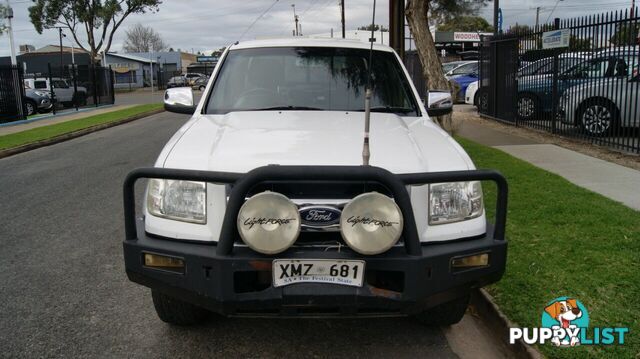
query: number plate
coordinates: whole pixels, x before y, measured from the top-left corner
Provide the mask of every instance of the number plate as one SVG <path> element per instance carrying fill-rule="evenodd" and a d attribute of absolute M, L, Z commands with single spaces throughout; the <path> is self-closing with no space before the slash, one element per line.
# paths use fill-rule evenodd
<path fill-rule="evenodd" d="M 329 283 L 334 284 L 361 287 L 363 284 L 365 262 L 360 260 L 299 260 L 277 259 L 273 261 L 273 286 L 276 287 L 284 286 L 296 283 L 309 282 Z"/>

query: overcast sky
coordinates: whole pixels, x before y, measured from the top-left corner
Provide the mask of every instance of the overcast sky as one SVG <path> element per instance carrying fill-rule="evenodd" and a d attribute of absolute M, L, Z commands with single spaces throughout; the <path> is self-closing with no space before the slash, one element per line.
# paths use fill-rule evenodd
<path fill-rule="evenodd" d="M 167 43 L 175 49 L 202 51 L 209 51 L 226 45 L 240 39 L 241 35 L 247 31 L 242 39 L 251 39 L 261 37 L 285 36 L 291 34 L 293 27 L 293 3 L 300 18 L 303 34 L 329 33 L 332 27 L 335 33 L 340 32 L 340 17 L 339 0 L 257 0 L 235 1 L 207 0 L 164 0 L 159 12 L 130 16 L 116 34 L 111 51 L 121 51 L 124 38 L 124 29 L 138 22 L 152 27 L 159 32 Z M 563 0 L 558 3 L 554 0 L 501 0 L 503 11 L 505 28 L 515 23 L 532 25 L 535 21 L 535 11 L 532 7 L 541 6 L 540 23 L 544 22 L 549 16 L 556 3 L 557 5 L 552 17 L 567 18 L 621 9 L 630 7 L 631 0 Z M 45 30 L 42 35 L 37 34 L 29 20 L 28 11 L 31 1 L 25 0 L 10 0 L 11 4 L 14 9 L 14 34 L 16 45 L 25 44 L 33 45 L 37 48 L 47 44 L 58 44 L 58 34 L 56 30 Z M 353 29 L 371 22 L 371 8 L 374 0 L 345 0 L 346 8 L 346 28 Z M 376 23 L 388 25 L 388 0 L 377 1 Z M 0 56 L 10 55 L 9 37 L 5 34 L 0 36 Z M 479 13 L 491 23 L 493 3 L 491 3 Z M 268 7 L 272 8 L 249 29 L 250 26 Z M 70 45 L 70 39 L 66 38 L 63 45 Z"/>

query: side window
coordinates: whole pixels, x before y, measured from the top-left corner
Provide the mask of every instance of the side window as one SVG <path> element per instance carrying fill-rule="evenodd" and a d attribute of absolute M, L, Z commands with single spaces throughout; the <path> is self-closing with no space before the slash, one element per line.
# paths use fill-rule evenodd
<path fill-rule="evenodd" d="M 45 89 L 47 88 L 46 81 L 34 81 L 34 88 L 37 89 Z"/>
<path fill-rule="evenodd" d="M 56 88 L 68 88 L 68 86 L 66 82 L 62 80 L 54 80 L 53 83 L 53 87 Z"/>
<path fill-rule="evenodd" d="M 607 75 L 608 71 L 610 67 L 610 63 L 609 59 L 593 59 L 577 66 L 569 71 L 570 76 L 573 78 L 601 78 Z"/>

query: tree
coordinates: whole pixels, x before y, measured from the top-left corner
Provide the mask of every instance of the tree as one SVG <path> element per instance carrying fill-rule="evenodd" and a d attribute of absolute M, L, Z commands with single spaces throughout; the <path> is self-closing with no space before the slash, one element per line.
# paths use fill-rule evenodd
<path fill-rule="evenodd" d="M 454 18 L 438 26 L 437 29 L 439 31 L 451 31 L 482 32 L 488 32 L 493 31 L 493 26 L 487 22 L 484 18 L 477 16 L 459 16 L 461 17 Z"/>
<path fill-rule="evenodd" d="M 621 24 L 616 27 L 616 31 L 610 39 L 611 43 L 616 46 L 632 46 L 640 44 L 640 26 L 637 24 L 626 23 L 628 24 Z"/>
<path fill-rule="evenodd" d="M 155 52 L 164 51 L 168 46 L 162 39 L 161 35 L 152 28 L 138 23 L 131 27 L 125 31 L 126 37 L 123 47 L 123 50 L 129 53 L 157 51 Z"/>
<path fill-rule="evenodd" d="M 373 24 L 373 29 L 374 31 L 378 31 L 380 30 L 384 32 L 388 32 L 389 30 L 383 26 L 382 26 L 375 24 L 374 26 Z M 357 30 L 362 30 L 371 31 L 372 29 L 372 25 L 370 23 L 369 25 L 363 26 L 358 27 Z"/>
<path fill-rule="evenodd" d="M 142 13 L 158 11 L 161 0 L 94 0 L 90 1 L 82 0 L 34 0 L 34 5 L 29 8 L 29 15 L 32 23 L 38 33 L 42 33 L 43 29 L 54 26 L 60 26 L 68 28 L 78 46 L 90 53 L 92 62 L 96 62 L 99 52 L 108 52 L 111 46 L 114 35 L 123 22 L 129 15 Z M 79 36 L 81 32 L 85 33 L 87 39 L 85 44 L 80 40 Z"/>
<path fill-rule="evenodd" d="M 6 31 L 7 27 L 4 23 L 4 22 L 8 15 L 8 8 L 6 5 L 2 4 L 0 4 L 0 35 L 4 33 Z"/>
<path fill-rule="evenodd" d="M 417 52 L 423 69 L 423 74 L 426 80 L 427 89 L 432 90 L 448 90 L 452 91 L 452 95 L 455 99 L 455 86 L 446 79 L 437 53 L 432 35 L 429 29 L 429 18 L 435 19 L 440 22 L 445 22 L 453 18 L 464 15 L 471 15 L 477 12 L 481 6 L 485 4 L 487 0 L 406 0 L 405 15 L 409 24 L 409 27 L 415 43 Z M 451 128 L 451 115 L 438 119 L 441 126 Z"/>
<path fill-rule="evenodd" d="M 580 38 L 572 34 L 571 33 L 570 38 L 569 47 L 570 51 L 590 51 L 591 49 L 591 39 L 589 38 Z"/>

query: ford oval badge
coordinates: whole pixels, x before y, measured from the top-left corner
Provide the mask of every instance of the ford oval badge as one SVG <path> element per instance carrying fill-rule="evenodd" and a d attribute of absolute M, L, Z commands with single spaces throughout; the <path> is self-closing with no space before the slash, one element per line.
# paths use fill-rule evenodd
<path fill-rule="evenodd" d="M 301 207 L 299 211 L 301 219 L 301 224 L 310 227 L 327 227 L 339 224 L 341 214 L 340 210 L 334 207 L 326 206 L 309 206 L 305 207 Z"/>

